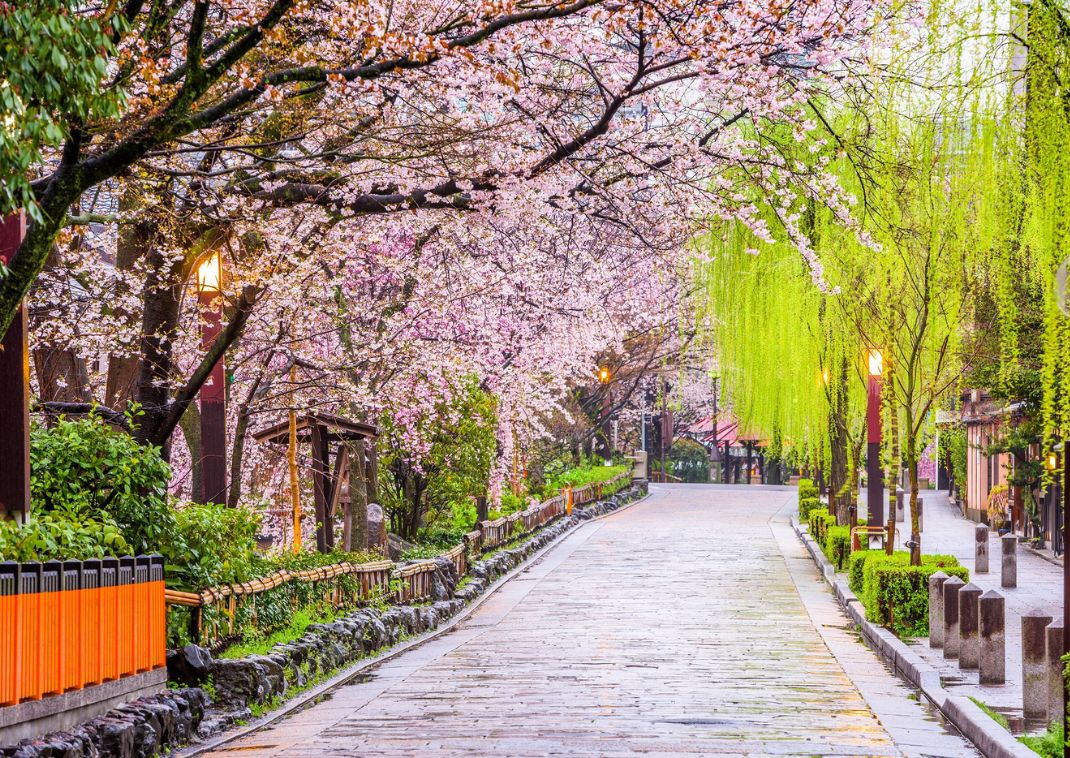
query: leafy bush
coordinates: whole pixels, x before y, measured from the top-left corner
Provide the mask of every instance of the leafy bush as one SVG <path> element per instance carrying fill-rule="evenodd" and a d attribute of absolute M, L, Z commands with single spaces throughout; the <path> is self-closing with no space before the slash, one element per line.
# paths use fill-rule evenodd
<path fill-rule="evenodd" d="M 821 502 L 817 497 L 813 497 L 799 500 L 799 512 L 800 522 L 808 522 L 810 514 L 813 510 L 824 507 Z"/>
<path fill-rule="evenodd" d="M 268 572 L 261 570 L 262 559 L 256 550 L 256 539 L 260 525 L 259 516 L 242 508 L 230 508 L 224 505 L 212 503 L 203 504 L 180 503 L 173 510 L 174 529 L 159 548 L 165 559 L 165 569 L 168 585 L 178 589 L 194 591 L 218 585 L 246 581 Z"/>
<path fill-rule="evenodd" d="M 618 465 L 606 466 L 599 461 L 598 463 L 569 469 L 549 479 L 543 497 L 548 498 L 559 494 L 566 485 L 578 488 L 588 484 L 606 481 L 630 469 L 629 465 Z M 631 482 L 629 481 L 605 491 L 607 495 L 626 486 Z"/>
<path fill-rule="evenodd" d="M 76 521 L 58 513 L 43 513 L 27 523 L 20 525 L 13 521 L 0 521 L 0 559 L 19 561 L 41 561 L 55 559 L 69 559 L 80 560 L 132 554 L 133 550 L 123 537 L 117 525 L 112 521 Z"/>
<path fill-rule="evenodd" d="M 798 483 L 798 498 L 801 503 L 804 499 L 815 498 L 819 498 L 819 490 L 811 479 L 805 478 L 801 478 Z"/>
<path fill-rule="evenodd" d="M 826 538 L 823 548 L 825 554 L 833 564 L 837 571 L 842 571 L 846 566 L 851 553 L 851 530 L 849 526 L 833 526 L 827 527 Z"/>
<path fill-rule="evenodd" d="M 856 575 L 861 572 L 861 592 L 851 583 L 852 588 L 859 596 L 871 621 L 887 626 L 900 636 L 924 636 L 928 634 L 928 581 L 930 576 L 940 570 L 969 582 L 969 571 L 964 567 L 959 566 L 956 557 L 948 555 L 924 555 L 921 566 L 910 566 L 908 552 L 896 552 L 890 556 L 881 551 L 858 551 L 850 557 L 850 582 L 857 582 Z"/>
<path fill-rule="evenodd" d="M 808 515 L 808 526 L 810 534 L 819 545 L 824 549 L 826 542 L 826 537 L 828 529 L 836 525 L 836 519 L 834 515 L 830 514 L 826 508 L 817 508 L 810 511 Z"/>
<path fill-rule="evenodd" d="M 51 427 L 35 426 L 31 433 L 31 496 L 36 514 L 52 513 L 72 523 L 116 523 L 133 553 L 156 553 L 173 529 L 173 518 L 167 502 L 166 492 L 171 473 L 158 448 L 140 445 L 127 433 L 114 429 L 96 415 L 75 420 L 61 419 Z"/>

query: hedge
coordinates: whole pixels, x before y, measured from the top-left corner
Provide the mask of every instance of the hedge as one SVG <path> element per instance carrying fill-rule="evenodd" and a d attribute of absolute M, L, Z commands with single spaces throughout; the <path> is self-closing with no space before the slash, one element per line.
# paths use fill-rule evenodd
<path fill-rule="evenodd" d="M 829 526 L 826 532 L 826 537 L 823 551 L 838 571 L 842 571 L 846 566 L 851 553 L 851 530 L 848 525 L 842 526 Z"/>
<path fill-rule="evenodd" d="M 809 515 L 813 510 L 824 507 L 821 502 L 817 497 L 799 499 L 799 507 L 798 509 L 800 522 L 808 522 Z"/>
<path fill-rule="evenodd" d="M 826 535 L 829 528 L 836 526 L 836 519 L 834 515 L 829 513 L 826 508 L 818 508 L 810 511 L 808 515 L 808 525 L 809 531 L 814 540 L 824 549 L 826 542 Z"/>
<path fill-rule="evenodd" d="M 862 550 L 851 555 L 849 561 L 849 585 L 863 603 L 869 620 L 884 625 L 900 636 L 924 636 L 928 634 L 928 579 L 934 572 L 943 571 L 951 576 L 958 576 L 968 583 L 970 574 L 967 569 L 958 565 L 957 558 L 949 555 L 923 555 L 921 566 L 910 566 L 908 552 L 896 552 L 890 556 L 879 550 Z"/>
<path fill-rule="evenodd" d="M 800 503 L 805 499 L 813 498 L 815 499 L 819 498 L 819 490 L 811 479 L 802 478 L 798 482 L 798 498 Z"/>

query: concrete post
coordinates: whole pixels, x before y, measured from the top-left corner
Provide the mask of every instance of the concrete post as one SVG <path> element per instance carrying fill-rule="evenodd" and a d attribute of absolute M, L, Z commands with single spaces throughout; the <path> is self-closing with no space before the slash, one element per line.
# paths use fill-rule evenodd
<path fill-rule="evenodd" d="M 978 600 L 980 653 L 979 658 L 979 684 L 1005 684 L 1005 602 L 1003 596 L 995 590 L 991 590 L 981 595 Z"/>
<path fill-rule="evenodd" d="M 904 489 L 897 487 L 895 498 L 895 522 L 905 522 Z"/>
<path fill-rule="evenodd" d="M 923 522 L 924 506 L 924 502 L 923 498 L 919 495 L 917 500 L 918 522 L 918 529 L 919 533 L 923 533 Z"/>
<path fill-rule="evenodd" d="M 1046 653 L 1046 627 L 1052 622 L 1052 617 L 1039 609 L 1035 609 L 1021 616 L 1022 630 L 1023 710 L 1025 718 L 1046 719 L 1048 712 L 1048 685 Z"/>
<path fill-rule="evenodd" d="M 983 524 L 978 524 L 975 528 L 975 561 L 974 574 L 985 574 L 989 573 L 989 530 L 987 526 Z"/>
<path fill-rule="evenodd" d="M 1006 588 L 1015 588 L 1017 585 L 1017 577 L 1016 552 L 1018 540 L 1016 536 L 1008 534 L 1001 537 L 1002 557 L 1001 587 Z"/>
<path fill-rule="evenodd" d="M 943 585 L 948 578 L 947 574 L 941 571 L 937 571 L 929 577 L 929 643 L 931 648 L 943 648 Z"/>
<path fill-rule="evenodd" d="M 952 576 L 943 583 L 943 632 L 944 642 L 943 649 L 945 659 L 958 659 L 960 647 L 959 626 L 959 616 L 958 593 L 965 583 L 957 576 Z"/>
<path fill-rule="evenodd" d="M 959 653 L 959 665 L 961 669 L 975 669 L 979 667 L 980 646 L 979 633 L 979 613 L 978 600 L 983 590 L 971 582 L 960 589 L 958 593 L 960 646 Z"/>
<path fill-rule="evenodd" d="M 1064 653 L 1063 632 L 1063 620 L 1057 616 L 1046 628 L 1047 694 L 1047 718 L 1049 722 L 1063 719 L 1064 695 L 1064 665 L 1061 659 Z"/>

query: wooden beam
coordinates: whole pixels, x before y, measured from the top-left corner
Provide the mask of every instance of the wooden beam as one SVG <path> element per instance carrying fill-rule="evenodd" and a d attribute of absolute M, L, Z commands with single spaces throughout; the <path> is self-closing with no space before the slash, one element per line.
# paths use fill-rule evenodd
<path fill-rule="evenodd" d="M 28 348 L 28 326 L 26 309 L 24 303 L 19 308 L 0 345 L 0 518 L 16 515 L 26 517 L 30 510 L 29 403 L 30 382 Z M 25 236 L 26 228 L 25 213 L 20 211 L 0 220 L 0 261 L 6 264 L 11 261 Z"/>

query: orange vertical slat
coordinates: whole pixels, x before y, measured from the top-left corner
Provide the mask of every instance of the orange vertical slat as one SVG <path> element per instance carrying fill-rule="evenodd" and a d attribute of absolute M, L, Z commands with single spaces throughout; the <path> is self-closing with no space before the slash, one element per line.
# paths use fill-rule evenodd
<path fill-rule="evenodd" d="M 126 676 L 135 673 L 134 610 L 136 591 L 136 586 L 134 582 L 134 559 L 130 556 L 126 556 L 120 559 L 117 613 L 116 623 L 117 627 L 119 644 L 118 655 L 118 670 L 119 676 Z"/>
<path fill-rule="evenodd" d="M 82 589 L 80 593 L 84 634 L 82 642 L 83 656 L 83 681 L 85 685 L 97 684 L 102 681 L 102 648 L 100 573 L 101 561 L 94 559 L 83 562 L 81 579 Z"/>
<path fill-rule="evenodd" d="M 35 562 L 28 562 L 23 565 L 21 576 L 20 601 L 21 631 L 21 656 L 22 674 L 19 680 L 19 700 L 38 699 L 42 696 L 41 668 L 39 636 L 40 624 L 39 612 L 41 565 Z"/>
<path fill-rule="evenodd" d="M 119 678 L 119 667 L 118 654 L 119 644 L 117 620 L 118 616 L 118 588 L 116 584 L 118 580 L 118 559 L 108 558 L 103 561 L 102 573 L 100 626 L 101 632 L 101 673 L 103 682 Z"/>
<path fill-rule="evenodd" d="M 19 597 L 19 566 L 16 562 L 0 562 L 0 706 L 16 704 L 19 700 L 20 658 L 21 652 L 19 644 L 21 623 Z"/>

